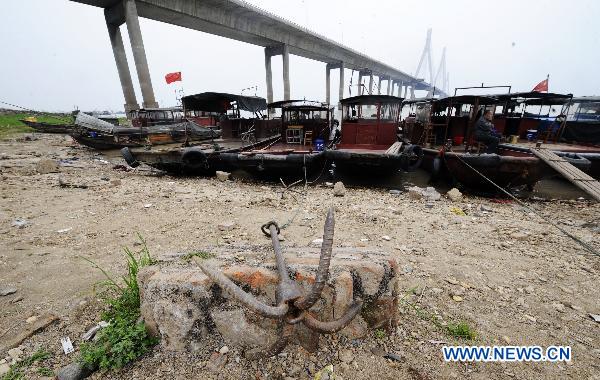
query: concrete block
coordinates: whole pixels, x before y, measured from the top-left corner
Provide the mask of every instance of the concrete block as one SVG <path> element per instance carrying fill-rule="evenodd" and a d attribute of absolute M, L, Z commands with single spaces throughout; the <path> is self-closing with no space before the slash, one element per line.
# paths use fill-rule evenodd
<path fill-rule="evenodd" d="M 176 351 L 196 351 L 204 348 L 213 339 L 216 344 L 224 342 L 230 347 L 252 348 L 264 346 L 276 338 L 276 324 L 274 320 L 261 317 L 246 309 L 211 282 L 196 265 L 182 260 L 181 255 L 173 255 L 158 264 L 141 269 L 138 278 L 141 297 L 141 314 L 150 332 L 161 336 L 161 343 L 166 349 Z M 320 320 L 329 321 L 340 318 L 355 299 L 362 299 L 364 303 L 360 314 L 340 334 L 352 339 L 364 337 L 370 329 L 394 327 L 398 322 L 397 295 L 395 291 L 397 264 L 388 254 L 364 249 L 340 248 L 334 250 L 328 282 L 320 298 L 310 310 L 311 314 Z M 271 246 L 209 248 L 216 256 L 209 264 L 221 269 L 223 273 L 245 290 L 267 304 L 274 304 L 278 278 Z M 310 248 L 284 250 L 289 275 L 307 292 L 314 282 L 319 259 L 319 249 Z M 312 351 L 317 348 L 318 335 L 298 323 L 290 340 Z M 236 260 L 240 253 L 243 248 L 244 264 Z"/>

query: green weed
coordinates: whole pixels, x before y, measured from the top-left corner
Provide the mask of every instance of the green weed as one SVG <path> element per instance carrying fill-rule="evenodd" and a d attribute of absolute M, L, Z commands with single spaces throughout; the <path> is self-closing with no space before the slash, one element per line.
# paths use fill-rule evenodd
<path fill-rule="evenodd" d="M 49 377 L 54 377 L 54 372 L 52 369 L 45 367 L 41 367 L 37 369 L 37 373 L 42 376 Z"/>
<path fill-rule="evenodd" d="M 379 340 L 383 340 L 386 336 L 386 334 L 385 330 L 381 329 L 376 329 L 374 333 L 375 338 Z"/>
<path fill-rule="evenodd" d="M 100 284 L 106 287 L 104 298 L 109 307 L 102 315 L 102 320 L 109 322 L 108 326 L 98 332 L 97 339 L 93 342 L 81 344 L 80 353 L 80 363 L 90 367 L 97 367 L 101 369 L 116 369 L 121 368 L 145 353 L 159 341 L 155 338 L 149 336 L 143 323 L 138 321 L 140 314 L 140 305 L 139 288 L 137 282 L 137 276 L 140 269 L 155 262 L 150 255 L 145 240 L 138 233 L 138 237 L 142 243 L 142 249 L 135 253 L 128 248 L 123 248 L 127 258 L 127 265 L 128 271 L 127 275 L 122 277 L 122 283 L 117 282 L 104 270 L 90 260 L 85 259 L 103 273 L 107 279 Z"/>
<path fill-rule="evenodd" d="M 22 133 L 31 132 L 34 131 L 19 120 L 34 116 L 38 122 L 43 122 L 53 124 L 68 124 L 72 122 L 70 117 L 62 114 L 52 114 L 42 115 L 23 112 L 16 112 L 18 113 L 4 114 L 0 114 L 0 138 L 4 138 L 16 133 Z"/>
<path fill-rule="evenodd" d="M 186 254 L 187 255 L 182 256 L 182 260 L 187 261 L 189 262 L 193 257 L 197 257 L 204 260 L 215 257 L 213 253 L 201 251 L 197 251 L 199 252 L 194 252 Z"/>
<path fill-rule="evenodd" d="M 455 338 L 460 338 L 470 340 L 476 339 L 476 333 L 466 322 L 462 321 L 454 324 L 453 322 L 447 324 L 446 328 L 446 332 L 450 335 Z"/>
<path fill-rule="evenodd" d="M 2 378 L 2 380 L 17 380 L 24 379 L 25 377 L 23 370 L 27 368 L 36 362 L 45 360 L 51 357 L 50 353 L 42 349 L 40 349 L 33 354 L 29 357 L 11 366 L 9 372 L 5 374 Z"/>

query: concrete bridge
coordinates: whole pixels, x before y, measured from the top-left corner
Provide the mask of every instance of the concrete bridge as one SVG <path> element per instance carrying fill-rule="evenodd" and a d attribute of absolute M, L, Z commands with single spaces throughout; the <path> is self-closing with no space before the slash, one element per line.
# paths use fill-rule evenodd
<path fill-rule="evenodd" d="M 138 17 L 142 17 L 166 23 L 180 26 L 264 47 L 267 96 L 268 103 L 273 101 L 271 57 L 281 55 L 283 63 L 284 100 L 290 100 L 289 55 L 293 54 L 326 63 L 326 102 L 330 103 L 330 70 L 339 70 L 339 98 L 343 98 L 345 68 L 359 71 L 359 93 L 363 93 L 362 78 L 369 77 L 368 91 L 372 93 L 374 76 L 379 80 L 378 93 L 380 93 L 382 80 L 387 82 L 387 93 L 405 97 L 409 90 L 431 90 L 431 85 L 406 73 L 315 33 L 303 27 L 240 0 L 70 0 L 77 2 L 103 8 L 106 22 L 116 64 L 125 100 L 125 110 L 139 109 L 135 94 L 119 26 L 126 23 L 128 32 L 145 108 L 158 107 L 153 90 Z"/>

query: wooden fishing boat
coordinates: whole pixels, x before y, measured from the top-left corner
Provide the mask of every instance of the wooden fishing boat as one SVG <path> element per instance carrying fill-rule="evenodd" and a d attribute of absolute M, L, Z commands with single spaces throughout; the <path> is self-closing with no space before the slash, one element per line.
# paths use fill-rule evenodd
<path fill-rule="evenodd" d="M 80 112 L 76 117 L 74 129 L 70 134 L 73 139 L 82 144 L 99 150 L 118 149 L 125 147 L 135 147 L 181 143 L 188 145 L 195 142 L 219 138 L 219 132 L 211 129 L 199 126 L 193 122 L 179 119 L 179 122 L 169 124 L 162 122 L 144 127 L 121 127 Z"/>
<path fill-rule="evenodd" d="M 57 124 L 42 122 L 35 121 L 26 119 L 19 120 L 26 125 L 31 128 L 36 132 L 41 133 L 66 134 L 70 133 L 73 129 L 74 125 L 72 124 Z"/>
<path fill-rule="evenodd" d="M 403 121 L 403 137 L 411 141 L 425 145 L 422 167 L 430 172 L 433 180 L 444 180 L 450 182 L 458 182 L 469 188 L 479 190 L 496 190 L 489 180 L 504 188 L 525 187 L 532 189 L 539 180 L 556 175 L 556 172 L 527 149 L 516 149 L 510 145 L 499 145 L 498 150 L 492 154 L 484 153 L 485 147 L 473 140 L 473 130 L 476 120 L 488 109 L 494 111 L 502 101 L 492 96 L 470 95 L 462 95 L 438 99 L 415 99 L 404 103 L 406 117 Z M 570 163 L 582 170 L 589 172 L 591 165 L 589 160 L 574 152 L 557 152 Z"/>
<path fill-rule="evenodd" d="M 336 170 L 340 170 L 355 175 L 361 175 L 386 174 L 395 172 L 400 169 L 413 170 L 419 167 L 423 154 L 421 148 L 416 145 L 407 144 L 399 139 L 399 115 L 403 98 L 387 95 L 360 95 L 341 100 L 342 108 L 342 115 L 341 136 L 331 149 L 327 150 L 326 157 L 331 160 Z"/>

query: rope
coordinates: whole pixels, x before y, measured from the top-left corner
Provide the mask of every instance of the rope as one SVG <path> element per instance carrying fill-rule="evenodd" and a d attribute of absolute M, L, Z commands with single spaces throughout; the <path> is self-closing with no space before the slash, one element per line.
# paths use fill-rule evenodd
<path fill-rule="evenodd" d="M 517 198 L 512 194 L 500 186 L 495 183 L 490 179 L 469 164 L 461 158 L 459 154 L 456 154 L 455 157 L 458 158 L 461 162 L 479 175 L 498 189 L 502 192 L 507 195 L 515 201 L 520 205 L 526 209 L 532 212 L 546 222 L 556 228 L 564 234 L 572 239 L 583 247 L 591 253 L 595 255 L 600 256 L 600 254 L 594 247 L 567 231 L 563 228 L 547 218 L 536 210 L 526 204 Z M 444 156 L 443 151 L 441 156 Z"/>
<path fill-rule="evenodd" d="M 50 113 L 47 113 L 30 109 L 13 104 L 0 100 L 0 103 L 3 104 L 13 107 L 21 109 L 27 111 L 41 114 L 42 115 L 48 116 L 62 122 L 68 121 L 68 116 L 63 117 L 65 118 L 60 118 Z"/>

